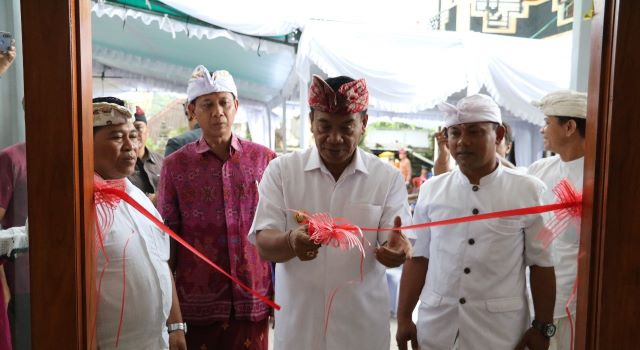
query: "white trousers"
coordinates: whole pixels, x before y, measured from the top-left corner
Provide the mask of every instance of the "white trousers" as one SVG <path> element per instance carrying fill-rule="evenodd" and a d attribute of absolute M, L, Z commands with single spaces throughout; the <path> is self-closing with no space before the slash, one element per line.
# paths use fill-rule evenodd
<path fill-rule="evenodd" d="M 549 350 L 571 350 L 571 325 L 568 317 L 563 317 L 554 319 L 554 324 L 556 327 L 556 333 L 550 340 L 550 345 Z M 575 316 L 572 321 L 575 323 Z"/>

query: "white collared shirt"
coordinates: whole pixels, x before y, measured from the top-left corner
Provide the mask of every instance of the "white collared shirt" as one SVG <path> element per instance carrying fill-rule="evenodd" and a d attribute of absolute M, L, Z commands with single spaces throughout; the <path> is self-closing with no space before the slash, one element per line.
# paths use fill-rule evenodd
<path fill-rule="evenodd" d="M 562 233 L 552 241 L 551 248 L 553 255 L 556 277 L 556 300 L 554 312 L 554 318 L 567 317 L 566 307 L 572 293 L 577 273 L 577 263 L 579 247 L 579 236 L 578 227 L 571 221 Z M 548 189 L 543 195 L 543 202 L 548 205 L 557 201 L 553 189 L 564 177 L 580 192 L 582 191 L 583 181 L 584 157 L 568 162 L 562 161 L 559 156 L 553 156 L 536 161 L 529 168 L 529 174 L 536 176 L 546 184 Z M 569 307 L 572 313 L 575 314 L 576 300 L 574 299 Z M 550 220 L 553 215 L 546 214 L 545 219 Z"/>
<path fill-rule="evenodd" d="M 528 326 L 529 313 L 526 307 L 525 265 L 552 266 L 550 255 L 535 238 L 543 226 L 542 215 L 528 215 L 484 220 L 416 230 L 417 241 L 414 246 L 414 256 L 422 256 L 429 259 L 426 281 L 420 297 L 421 303 L 418 322 L 418 332 L 421 348 L 432 349 L 451 349 L 459 331 L 458 343 L 461 349 L 513 349 Z M 495 171 L 480 179 L 479 185 L 472 185 L 459 168 L 431 179 L 421 186 L 414 214 L 413 224 L 540 205 L 540 196 L 545 187 L 539 180 L 503 166 L 499 164 Z"/>
<path fill-rule="evenodd" d="M 108 231 L 104 235 L 104 248 L 109 259 L 105 269 L 100 289 L 97 322 L 97 342 L 100 349 L 141 349 L 148 350 L 169 349 L 166 322 L 168 318 L 172 300 L 172 291 L 171 274 L 168 264 L 169 254 L 169 236 L 163 232 L 148 219 L 124 201 L 120 202 L 114 213 L 113 223 Z M 158 218 L 162 220 L 160 215 L 146 195 L 126 179 L 126 191 L 130 196 Z M 105 258 L 98 246 L 97 261 L 96 283 L 100 282 L 100 274 L 105 264 Z M 116 348 L 116 340 L 123 299 L 123 285 L 125 288 L 124 303 L 124 314 L 118 347 Z M 126 282 L 123 282 L 123 267 L 125 268 Z"/>
<path fill-rule="evenodd" d="M 276 264 L 275 297 L 282 309 L 276 312 L 275 348 L 283 350 L 296 349 L 389 349 L 390 342 L 389 317 L 389 299 L 384 266 L 375 259 L 374 250 L 378 244 L 386 241 L 388 232 L 365 232 L 365 237 L 372 245 L 365 245 L 364 282 L 346 284 L 350 281 L 359 281 L 361 253 L 357 250 L 345 251 L 330 247 L 321 247 L 316 259 L 306 262 L 294 258 L 284 263 Z M 406 188 L 398 170 L 382 162 L 371 154 L 358 149 L 351 163 L 336 181 L 323 163 L 316 147 L 285 155 L 273 160 L 266 169 L 259 187 L 260 198 L 249 238 L 254 243 L 257 230 L 273 229 L 285 232 L 299 226 L 294 213 L 286 209 L 303 210 L 308 213 L 327 213 L 335 218 L 339 217 L 347 219 L 361 227 L 393 227 L 394 216 L 400 216 L 403 223 L 408 223 L 410 219 Z M 335 297 L 331 310 L 327 335 L 323 335 L 325 307 L 328 298 L 333 290 L 341 286 Z"/>

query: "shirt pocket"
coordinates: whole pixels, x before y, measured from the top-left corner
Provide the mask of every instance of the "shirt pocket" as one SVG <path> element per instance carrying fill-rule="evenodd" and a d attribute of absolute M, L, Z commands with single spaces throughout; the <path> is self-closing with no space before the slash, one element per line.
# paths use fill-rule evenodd
<path fill-rule="evenodd" d="M 523 224 L 521 220 L 517 218 L 499 218 L 495 219 L 484 220 L 485 226 L 489 233 L 506 236 L 513 236 L 522 233 L 523 228 Z"/>
<path fill-rule="evenodd" d="M 380 206 L 362 203 L 347 203 L 344 208 L 343 212 L 344 214 L 344 218 L 361 228 L 372 228 L 377 229 L 379 226 L 383 208 Z M 377 238 L 377 231 L 364 231 L 363 233 L 369 242 L 375 242 Z"/>
<path fill-rule="evenodd" d="M 510 297 L 508 298 L 503 298 L 486 300 L 486 306 L 488 311 L 494 313 L 502 313 L 507 312 L 518 311 L 522 309 L 524 305 L 523 298 L 519 297 Z"/>
<path fill-rule="evenodd" d="M 379 225 L 382 213 L 382 206 L 373 205 L 369 204 L 357 203 L 347 203 L 344 208 L 345 219 L 349 220 L 352 223 L 360 227 L 377 228 L 379 227 Z"/>
<path fill-rule="evenodd" d="M 485 229 L 483 240 L 487 245 L 488 253 L 484 260 L 494 268 L 501 271 L 505 265 L 505 261 L 513 263 L 517 260 L 514 260 L 516 254 L 522 254 L 524 247 L 524 237 L 522 224 L 519 219 L 505 219 L 501 218 L 488 220 L 484 223 Z"/>

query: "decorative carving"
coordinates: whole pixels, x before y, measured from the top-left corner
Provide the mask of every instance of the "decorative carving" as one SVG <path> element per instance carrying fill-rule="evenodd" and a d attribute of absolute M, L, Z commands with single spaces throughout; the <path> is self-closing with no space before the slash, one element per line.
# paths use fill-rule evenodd
<path fill-rule="evenodd" d="M 494 33 L 511 34 L 516 33 L 517 25 L 517 18 L 529 18 L 529 10 L 531 6 L 536 6 L 549 1 L 552 1 L 552 11 L 557 13 L 557 26 L 564 25 L 573 21 L 573 8 L 574 0 L 471 0 L 471 17 L 483 17 L 483 27 L 482 31 L 486 33 Z"/>

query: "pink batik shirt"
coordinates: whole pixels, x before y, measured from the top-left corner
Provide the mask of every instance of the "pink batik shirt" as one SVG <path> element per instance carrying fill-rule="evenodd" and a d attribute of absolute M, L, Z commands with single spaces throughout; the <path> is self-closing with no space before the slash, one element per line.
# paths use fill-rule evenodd
<path fill-rule="evenodd" d="M 275 157 L 275 153 L 266 147 L 232 136 L 229 159 L 223 161 L 212 152 L 203 138 L 186 145 L 165 159 L 161 173 L 158 194 L 158 207 L 167 225 L 215 263 L 253 289 L 264 295 L 272 296 L 273 292 L 270 263 L 261 259 L 255 247 L 247 239 L 258 201 L 257 184 L 269 162 Z M 175 280 L 183 317 L 187 322 L 204 325 L 217 321 L 228 320 L 233 312 L 235 319 L 259 321 L 267 317 L 270 311 L 266 305 L 213 269 L 185 248 L 178 245 L 175 258 Z"/>

